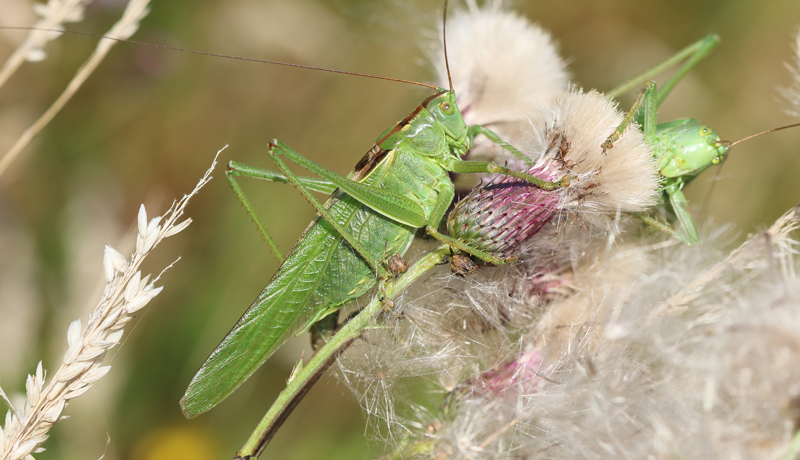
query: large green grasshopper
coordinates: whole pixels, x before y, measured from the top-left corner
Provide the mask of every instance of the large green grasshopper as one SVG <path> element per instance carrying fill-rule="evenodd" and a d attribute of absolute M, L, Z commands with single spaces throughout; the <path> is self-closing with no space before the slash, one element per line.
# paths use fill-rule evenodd
<path fill-rule="evenodd" d="M 551 182 L 492 163 L 461 160 L 480 133 L 521 159 L 527 160 L 518 150 L 501 140 L 497 134 L 479 125 L 468 126 L 461 116 L 454 91 L 436 88 L 436 93 L 426 99 L 408 116 L 382 134 L 347 178 L 321 167 L 278 141 L 270 142 L 268 154 L 282 172 L 278 173 L 231 162 L 227 175 L 234 190 L 270 245 L 274 246 L 235 179 L 240 176 L 292 183 L 311 203 L 319 213 L 300 238 L 266 287 L 205 362 L 192 380 L 181 403 L 186 416 L 194 416 L 209 410 L 229 395 L 289 338 L 306 330 L 350 301 L 363 295 L 389 274 L 384 264 L 392 255 L 405 253 L 418 229 L 424 227 L 427 233 L 455 249 L 466 252 L 489 263 L 500 264 L 506 261 L 482 252 L 439 232 L 437 228 L 454 197 L 454 186 L 448 173 L 489 173 L 509 175 L 529 182 L 542 189 L 551 190 L 569 185 L 570 176 Z M 322 179 L 297 177 L 286 167 L 284 157 L 319 175 Z M 312 196 L 312 191 L 332 193 L 324 205 Z"/>
<path fill-rule="evenodd" d="M 277 141 L 270 143 L 269 154 L 281 172 L 274 172 L 231 161 L 227 176 L 237 196 L 271 248 L 280 259 L 280 254 L 250 205 L 236 178 L 248 177 L 293 184 L 315 207 L 319 214 L 309 226 L 266 287 L 197 372 L 181 402 L 185 415 L 192 416 L 205 412 L 227 397 L 289 338 L 300 333 L 372 288 L 387 272 L 383 262 L 395 254 L 404 255 L 417 229 L 423 227 L 434 238 L 490 263 L 499 264 L 505 261 L 477 250 L 438 232 L 437 227 L 454 196 L 454 186 L 447 173 L 499 173 L 521 178 L 547 190 L 567 185 L 569 176 L 555 182 L 549 182 L 491 163 L 462 160 L 477 135 L 482 134 L 519 158 L 528 161 L 519 151 L 482 126 L 467 126 L 456 106 L 455 91 L 436 88 L 436 93 L 422 102 L 416 110 L 382 135 L 347 178 L 325 169 Z M 286 158 L 306 168 L 322 178 L 296 177 L 281 159 Z M 321 204 L 311 195 L 313 191 L 332 194 L 326 204 Z M 635 107 L 618 131 L 622 132 L 636 113 Z M 672 78 L 675 83 L 682 75 L 680 71 Z"/>

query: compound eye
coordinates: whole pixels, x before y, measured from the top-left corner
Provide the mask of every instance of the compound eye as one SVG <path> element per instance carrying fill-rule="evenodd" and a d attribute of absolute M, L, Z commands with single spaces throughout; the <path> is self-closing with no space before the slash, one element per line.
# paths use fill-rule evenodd
<path fill-rule="evenodd" d="M 721 162 L 721 158 L 718 156 L 717 156 L 712 159 L 712 165 L 716 165 L 720 163 Z"/>
<path fill-rule="evenodd" d="M 444 114 L 448 115 L 452 115 L 455 111 L 455 109 L 454 105 L 449 102 L 443 102 L 440 106 Z"/>
<path fill-rule="evenodd" d="M 701 126 L 698 131 L 701 136 L 706 136 L 710 134 L 711 132 L 711 131 L 708 127 L 704 126 Z"/>

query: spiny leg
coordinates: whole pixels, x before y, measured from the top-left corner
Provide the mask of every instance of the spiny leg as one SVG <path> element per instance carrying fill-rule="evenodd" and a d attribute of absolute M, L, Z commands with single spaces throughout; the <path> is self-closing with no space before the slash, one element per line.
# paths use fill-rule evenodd
<path fill-rule="evenodd" d="M 490 130 L 480 125 L 474 125 L 469 127 L 468 134 L 470 141 L 477 135 L 482 134 L 488 138 L 491 141 L 503 148 L 507 150 L 519 159 L 529 166 L 533 164 L 533 162 L 529 157 L 525 155 L 516 148 L 504 140 L 497 134 Z"/>
<path fill-rule="evenodd" d="M 657 105 L 660 106 L 663 101 L 672 90 L 698 62 L 705 58 L 719 43 L 720 37 L 716 34 L 710 34 L 705 37 L 694 44 L 687 48 L 689 57 L 674 75 L 662 85 L 657 98 Z"/>
<path fill-rule="evenodd" d="M 384 189 L 351 180 L 322 167 L 279 142 L 275 141 L 270 145 L 274 148 L 279 148 L 280 152 L 273 151 L 273 155 L 282 155 L 301 166 L 323 177 L 356 200 L 383 215 L 399 223 L 415 228 L 422 228 L 426 222 L 424 211 L 418 203 L 407 197 Z"/>
<path fill-rule="evenodd" d="M 641 221 L 646 224 L 658 230 L 668 234 L 679 240 L 685 244 L 691 245 L 688 239 L 677 231 L 667 224 L 660 221 L 644 213 L 635 213 L 634 216 Z"/>
<path fill-rule="evenodd" d="M 231 161 L 226 172 L 226 177 L 234 192 L 237 198 L 244 208 L 246 212 L 258 229 L 260 234 L 280 263 L 284 261 L 281 253 L 266 229 L 257 216 L 249 200 L 235 177 L 245 177 L 265 180 L 274 182 L 289 183 L 289 181 L 283 174 L 233 161 Z M 322 193 L 331 194 L 336 188 L 333 184 L 326 180 L 317 178 L 305 177 L 298 177 L 299 181 L 310 190 Z"/>
<path fill-rule="evenodd" d="M 457 173 L 497 173 L 515 177 L 526 181 L 543 190 L 552 190 L 569 186 L 570 180 L 575 178 L 567 175 L 554 182 L 541 179 L 535 176 L 517 171 L 511 169 L 494 163 L 473 161 L 457 160 L 450 165 L 450 171 Z M 510 152 L 529 166 L 533 164 L 533 161 L 494 132 L 480 125 L 474 125 L 469 128 L 468 135 L 471 141 L 477 134 L 483 134 L 493 142 Z"/>
<path fill-rule="evenodd" d="M 544 190 L 550 191 L 569 186 L 570 180 L 575 179 L 571 176 L 565 175 L 557 181 L 547 181 L 531 175 L 489 162 L 454 160 L 448 166 L 448 170 L 455 173 L 480 173 L 501 174 L 514 177 L 528 182 L 537 187 Z"/>
<path fill-rule="evenodd" d="M 228 170 L 238 176 L 264 180 L 272 182 L 284 183 L 289 184 L 290 182 L 286 176 L 277 172 L 233 161 L 230 161 Z M 317 192 L 329 195 L 333 193 L 337 188 L 332 182 L 326 179 L 317 178 L 313 177 L 297 176 L 298 181 L 311 191 Z"/>
<path fill-rule="evenodd" d="M 495 265 L 500 265 L 517 260 L 514 257 L 504 258 L 497 257 L 473 247 L 461 241 L 444 234 L 440 233 L 437 229 L 432 226 L 427 226 L 426 230 L 432 237 L 452 248 L 477 257 L 485 262 Z"/>
<path fill-rule="evenodd" d="M 665 193 L 667 193 L 672 208 L 685 233 L 685 236 L 670 226 L 659 221 L 642 213 L 635 214 L 636 217 L 645 223 L 678 239 L 689 246 L 696 244 L 699 240 L 699 238 L 694 221 L 689 210 L 688 202 L 681 190 L 682 183 L 672 183 L 665 188 Z"/>
<path fill-rule="evenodd" d="M 244 208 L 246 212 L 258 229 L 262 237 L 269 247 L 281 265 L 284 259 L 279 249 L 257 216 L 245 194 L 235 177 L 244 175 L 234 168 L 232 163 L 226 172 L 226 177 L 236 196 L 239 201 Z"/>
<path fill-rule="evenodd" d="M 623 122 L 602 146 L 604 152 L 613 146 L 613 142 L 619 138 L 624 130 L 633 119 L 638 117 L 639 106 L 644 102 L 642 123 L 646 142 L 652 140 L 656 130 L 657 120 L 657 109 L 672 90 L 698 62 L 706 57 L 719 43 L 719 36 L 715 34 L 710 34 L 680 51 L 665 61 L 659 64 L 640 75 L 605 93 L 608 98 L 615 98 L 636 86 L 643 81 L 645 86 L 631 109 L 626 115 Z M 685 60 L 680 68 L 657 90 L 654 82 L 650 79 L 672 66 Z M 652 81 L 652 89 L 648 88 Z M 652 91 L 652 95 L 647 93 Z"/>
<path fill-rule="evenodd" d="M 613 148 L 613 143 L 617 141 L 632 122 L 636 116 L 640 108 L 644 108 L 644 130 L 645 140 L 650 141 L 655 135 L 657 120 L 657 112 L 656 103 L 658 90 L 654 80 L 648 80 L 644 84 L 632 106 L 624 116 L 622 121 L 615 130 L 606 140 L 601 146 L 604 155 L 607 150 Z"/>
<path fill-rule="evenodd" d="M 614 142 L 618 139 L 633 119 L 637 119 L 642 115 L 636 112 L 643 111 L 643 119 L 640 119 L 643 129 L 646 142 L 652 140 L 656 130 L 657 120 L 657 109 L 672 90 L 698 62 L 707 56 L 719 42 L 719 36 L 715 34 L 710 34 L 680 51 L 667 60 L 612 90 L 605 93 L 608 98 L 615 98 L 644 81 L 644 87 L 640 92 L 633 106 L 617 129 L 606 141 L 602 146 L 603 152 L 612 147 Z M 657 90 L 655 82 L 650 79 L 668 68 L 684 60 L 686 60 L 677 71 Z M 640 107 L 643 101 L 645 106 Z"/>
<path fill-rule="evenodd" d="M 333 218 L 325 207 L 313 196 L 308 188 L 303 185 L 280 158 L 280 156 L 285 156 L 291 160 L 319 174 L 318 170 L 324 170 L 324 169 L 277 141 L 274 141 L 269 143 L 269 154 L 271 158 L 293 186 L 310 202 L 315 209 L 347 242 L 367 263 L 376 274 L 383 278 L 387 276 L 387 270 L 376 261 L 356 238 L 352 235 L 338 222 Z M 314 169 L 310 168 L 309 164 L 313 165 Z"/>

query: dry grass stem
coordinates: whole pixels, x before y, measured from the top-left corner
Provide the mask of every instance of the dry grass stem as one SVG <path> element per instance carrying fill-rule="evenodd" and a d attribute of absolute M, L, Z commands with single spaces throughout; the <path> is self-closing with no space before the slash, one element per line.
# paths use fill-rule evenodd
<path fill-rule="evenodd" d="M 42 444 L 49 437 L 48 433 L 53 424 L 67 417 L 61 415 L 69 400 L 81 395 L 110 370 L 110 366 L 100 366 L 107 352 L 119 343 L 124 333 L 124 326 L 134 318 L 133 314 L 142 308 L 163 289 L 154 285 L 158 277 L 150 281 L 150 274 L 142 278 L 139 268 L 142 262 L 153 249 L 164 239 L 179 233 L 191 223 L 190 217 L 179 222 L 189 201 L 210 179 L 217 162 L 216 156 L 211 166 L 190 193 L 172 205 L 164 215 L 148 220 L 144 204 L 139 209 L 136 249 L 129 260 L 113 248 L 107 245 L 104 252 L 103 265 L 107 283 L 99 303 L 83 328 L 80 318 L 71 323 L 67 333 L 68 347 L 61 365 L 45 387 L 46 374 L 40 361 L 34 374 L 29 376 L 26 383 L 27 397 L 24 407 L 18 410 L 12 408 L 7 413 L 4 426 L 0 431 L 0 460 L 33 459 L 31 454 L 43 451 Z"/>
<path fill-rule="evenodd" d="M 42 129 L 46 126 L 73 96 L 117 42 L 113 40 L 100 40 L 95 50 L 89 58 L 81 67 L 62 93 L 37 121 L 27 129 L 0 161 L 0 175 L 2 175 L 21 152 Z M 120 39 L 127 39 L 137 31 L 140 21 L 149 13 L 149 0 L 130 0 L 121 18 L 106 34 L 107 36 Z M 26 48 L 29 55 L 31 51 L 26 47 L 36 45 L 42 46 L 47 40 L 49 35 L 51 40 L 59 34 L 53 32 L 31 31 L 31 36 L 39 37 L 38 42 L 28 45 L 29 40 L 22 44 L 6 64 L 8 66 L 12 59 L 22 62 L 23 58 L 15 58 L 20 49 Z M 42 8 L 47 12 L 51 11 L 50 4 L 58 3 L 58 5 L 51 7 L 59 12 L 67 7 L 59 8 L 55 6 L 62 6 L 59 2 L 51 1 L 48 5 Z M 0 70 L 0 86 L 4 83 L 3 74 Z M 34 27 L 45 27 L 38 24 Z M 35 47 L 31 49 L 39 49 Z"/>

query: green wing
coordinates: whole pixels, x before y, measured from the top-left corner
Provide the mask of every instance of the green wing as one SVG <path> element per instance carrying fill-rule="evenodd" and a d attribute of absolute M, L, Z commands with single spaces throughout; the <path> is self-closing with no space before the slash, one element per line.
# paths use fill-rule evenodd
<path fill-rule="evenodd" d="M 364 294 L 376 283 L 376 278 L 368 265 L 325 220 L 318 218 L 301 238 L 274 277 L 202 366 L 191 382 L 181 402 L 182 409 L 187 417 L 196 416 L 210 409 L 227 397 L 291 337 L 303 332 L 316 321 L 336 310 L 343 304 Z M 404 253 L 413 238 L 412 229 L 393 222 L 342 193 L 329 210 L 353 235 L 380 258 L 382 254 Z"/>

